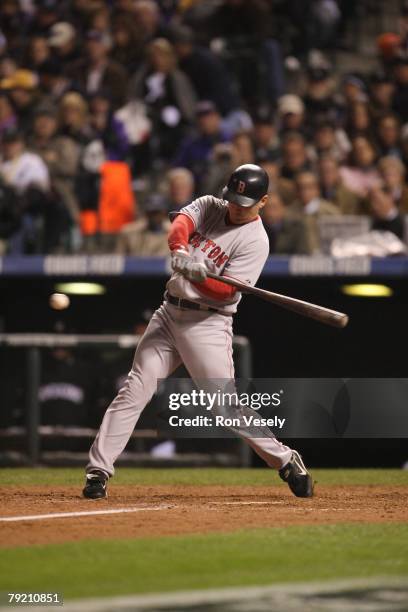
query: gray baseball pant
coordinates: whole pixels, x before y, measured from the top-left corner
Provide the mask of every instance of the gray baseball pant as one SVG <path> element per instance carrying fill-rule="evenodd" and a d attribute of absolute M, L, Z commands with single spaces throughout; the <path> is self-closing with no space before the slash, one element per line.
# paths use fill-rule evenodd
<path fill-rule="evenodd" d="M 136 350 L 132 366 L 125 383 L 106 411 L 100 429 L 90 450 L 87 472 L 98 469 L 110 476 L 114 475 L 114 463 L 125 447 L 143 410 L 157 390 L 158 379 L 165 379 L 183 362 L 193 381 L 201 381 L 211 379 L 234 379 L 234 366 L 232 356 L 232 317 L 212 312 L 182 309 L 165 302 L 154 314 Z M 279 469 L 291 459 L 291 449 L 278 441 L 269 428 L 253 428 L 249 431 L 243 428 L 236 431 L 269 466 Z"/>

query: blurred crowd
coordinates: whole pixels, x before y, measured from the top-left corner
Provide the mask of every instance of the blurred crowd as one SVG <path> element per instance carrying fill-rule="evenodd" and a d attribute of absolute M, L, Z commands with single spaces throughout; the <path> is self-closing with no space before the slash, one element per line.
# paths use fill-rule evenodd
<path fill-rule="evenodd" d="M 320 218 L 365 219 L 369 230 L 388 231 L 400 239 L 404 239 L 404 217 L 408 212 L 407 164 L 408 160 L 408 6 L 402 4 L 394 32 L 381 32 L 373 43 L 378 51 L 377 69 L 343 73 L 339 53 L 353 53 L 357 22 L 363 19 L 370 2 L 343 0 L 45 0 L 2 0 L 0 7 L 0 255 L 60 253 L 116 253 L 145 256 L 167 254 L 168 213 L 207 193 L 219 195 L 233 168 L 244 163 L 258 163 L 269 173 L 271 188 L 262 219 L 270 239 L 271 254 L 307 254 L 322 252 Z"/>

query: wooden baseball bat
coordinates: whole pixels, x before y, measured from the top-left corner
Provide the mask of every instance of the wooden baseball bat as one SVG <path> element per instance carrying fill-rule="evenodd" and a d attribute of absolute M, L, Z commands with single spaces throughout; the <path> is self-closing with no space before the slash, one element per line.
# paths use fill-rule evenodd
<path fill-rule="evenodd" d="M 301 315 L 311 318 L 328 325 L 339 328 L 344 328 L 347 324 L 349 320 L 348 316 L 344 313 L 333 310 L 311 303 L 287 296 L 265 290 L 257 287 L 253 287 L 235 279 L 223 276 L 218 276 L 210 272 L 206 272 L 208 277 L 225 283 L 235 287 L 244 293 L 252 294 L 260 298 Z"/>

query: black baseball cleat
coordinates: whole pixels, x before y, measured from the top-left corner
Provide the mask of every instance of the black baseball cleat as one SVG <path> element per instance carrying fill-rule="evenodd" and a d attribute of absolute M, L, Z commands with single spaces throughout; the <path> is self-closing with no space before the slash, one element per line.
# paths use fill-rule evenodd
<path fill-rule="evenodd" d="M 290 460 L 279 472 L 280 478 L 286 482 L 294 495 L 298 497 L 307 498 L 313 497 L 313 492 L 314 484 L 312 476 L 308 472 L 304 464 L 300 455 L 297 451 L 292 451 L 292 455 Z"/>
<path fill-rule="evenodd" d="M 86 482 L 85 486 L 83 490 L 83 497 L 90 499 L 101 499 L 107 497 L 107 484 L 108 478 L 103 472 L 99 471 L 92 471 L 87 474 L 86 478 Z"/>

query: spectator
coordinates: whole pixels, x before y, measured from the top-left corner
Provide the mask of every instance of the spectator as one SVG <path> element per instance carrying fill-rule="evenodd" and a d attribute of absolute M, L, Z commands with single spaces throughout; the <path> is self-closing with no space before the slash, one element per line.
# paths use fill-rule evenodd
<path fill-rule="evenodd" d="M 35 74 L 30 71 L 22 69 L 17 69 L 11 76 L 4 79 L 0 82 L 0 89 L 7 91 L 13 105 L 15 111 L 18 117 L 19 128 L 25 133 L 29 132 L 32 126 L 32 121 L 35 110 L 38 103 L 38 94 L 37 89 L 38 81 Z"/>
<path fill-rule="evenodd" d="M 24 63 L 24 67 L 35 72 L 40 68 L 42 64 L 50 58 L 50 52 L 46 36 L 35 36 L 30 39 L 27 49 L 27 55 L 26 59 Z"/>
<path fill-rule="evenodd" d="M 89 24 L 89 29 L 93 31 L 99 32 L 104 35 L 108 35 L 109 37 L 111 27 L 110 16 L 110 8 L 104 3 L 92 13 L 91 18 Z"/>
<path fill-rule="evenodd" d="M 131 80 L 128 93 L 130 99 L 141 98 L 148 107 L 157 135 L 159 157 L 169 160 L 174 154 L 188 126 L 193 122 L 195 105 L 195 94 L 192 86 L 187 76 L 178 69 L 176 57 L 172 46 L 167 40 L 159 38 L 152 41 L 147 48 L 147 59 Z"/>
<path fill-rule="evenodd" d="M 75 178 L 78 168 L 80 153 L 80 146 L 72 139 L 66 136 L 57 135 L 58 126 L 57 115 L 53 107 L 44 106 L 38 108 L 34 121 L 33 130 L 29 143 L 31 151 L 39 155 L 47 166 L 50 177 L 52 187 L 60 201 L 69 212 L 72 224 L 79 224 L 79 205 L 75 193 Z"/>
<path fill-rule="evenodd" d="M 311 14 L 306 21 L 310 22 L 309 31 L 312 37 L 311 41 L 315 49 L 326 49 L 335 48 L 337 29 L 340 26 L 341 14 L 338 4 L 335 0 L 317 0 L 311 4 Z"/>
<path fill-rule="evenodd" d="M 125 68 L 121 65 L 109 58 L 109 52 L 111 44 L 109 38 L 106 34 L 93 30 L 87 32 L 86 37 L 86 57 L 75 62 L 68 71 L 68 76 L 70 76 L 84 94 L 91 95 L 101 89 L 109 91 L 111 96 L 114 110 L 124 103 L 126 90 L 127 76 Z"/>
<path fill-rule="evenodd" d="M 137 3 L 133 0 L 116 0 L 115 5 L 115 10 L 114 17 L 117 15 L 122 17 L 130 18 L 134 18 L 136 11 L 136 5 Z"/>
<path fill-rule="evenodd" d="M 292 94 L 286 94 L 280 98 L 278 102 L 278 109 L 280 120 L 280 124 L 281 132 L 292 131 L 297 131 L 302 132 L 304 128 L 305 110 L 304 104 L 300 97 Z"/>
<path fill-rule="evenodd" d="M 267 106 L 260 106 L 255 112 L 253 116 L 253 141 L 255 156 L 257 158 L 264 158 L 271 154 L 271 155 L 278 154 L 280 143 L 275 124 L 275 118 L 273 110 Z"/>
<path fill-rule="evenodd" d="M 158 4 L 153 0 L 139 0 L 130 8 L 135 15 L 135 19 L 144 35 L 144 39 L 143 42 L 144 46 L 156 38 L 164 36 L 165 32 L 161 30 L 161 17 Z"/>
<path fill-rule="evenodd" d="M 349 105 L 347 115 L 346 131 L 350 138 L 353 138 L 357 136 L 364 136 L 368 138 L 372 138 L 371 118 L 369 112 L 369 107 L 367 101 L 357 101 Z"/>
<path fill-rule="evenodd" d="M 57 0 L 38 0 L 37 5 L 37 10 L 35 18 L 31 24 L 31 32 L 34 34 L 47 35 L 53 24 L 57 23 L 60 18 L 59 12 L 61 3 Z"/>
<path fill-rule="evenodd" d="M 112 33 L 113 43 L 113 47 L 111 53 L 111 58 L 124 66 L 127 70 L 128 74 L 133 74 L 140 66 L 143 60 L 143 34 L 140 25 L 133 19 L 129 19 L 123 16 L 119 16 L 113 23 L 113 29 Z"/>
<path fill-rule="evenodd" d="M 377 37 L 376 42 L 377 49 L 381 58 L 382 62 L 384 68 L 387 69 L 392 66 L 393 61 L 397 58 L 400 53 L 402 49 L 402 38 L 397 34 L 390 32 L 385 33 Z"/>
<path fill-rule="evenodd" d="M 210 49 L 194 44 L 195 35 L 192 29 L 186 26 L 179 26 L 172 29 L 171 36 L 178 59 L 180 68 L 190 80 L 200 100 L 212 100 L 223 116 L 240 107 L 240 101 L 234 89 L 230 73 L 226 69 L 222 62 Z"/>
<path fill-rule="evenodd" d="M 196 133 L 185 138 L 176 154 L 174 161 L 174 166 L 182 166 L 191 170 L 195 177 L 198 193 L 202 193 L 201 188 L 213 151 L 214 146 L 220 143 L 225 143 L 230 141 L 230 136 L 222 130 L 221 121 L 221 116 L 213 103 L 209 101 L 202 101 L 197 104 L 196 111 L 196 122 L 197 128 Z"/>
<path fill-rule="evenodd" d="M 316 125 L 313 135 L 313 144 L 308 147 L 308 158 L 315 163 L 321 156 L 328 156 L 333 158 L 340 162 L 344 160 L 349 152 L 351 147 L 350 143 L 346 134 L 343 129 L 336 129 L 335 125 L 329 121 L 323 121 Z"/>
<path fill-rule="evenodd" d="M 293 181 L 283 177 L 281 175 L 280 156 L 276 153 L 270 153 L 264 157 L 257 157 L 255 162 L 259 165 L 267 172 L 269 179 L 269 185 L 273 187 L 277 192 L 285 205 L 289 205 L 295 200 L 296 192 Z"/>
<path fill-rule="evenodd" d="M 200 195 L 206 193 L 212 193 L 219 197 L 222 197 L 222 191 L 231 173 L 239 164 L 234 162 L 240 158 L 241 153 L 232 141 L 227 143 L 219 143 L 215 144 L 208 159 L 203 178 L 200 182 L 199 191 Z"/>
<path fill-rule="evenodd" d="M 90 24 L 92 17 L 95 13 L 105 2 L 105 0 L 74 0 L 74 2 L 69 2 L 69 9 L 61 16 L 74 26 L 79 35 L 79 39 L 90 28 Z M 121 0 L 115 0 L 115 7 L 119 2 Z"/>
<path fill-rule="evenodd" d="M 222 197 L 222 191 L 234 169 L 241 165 L 254 163 L 254 152 L 251 137 L 245 131 L 234 135 L 231 143 L 219 143 L 214 146 L 207 167 L 204 181 L 200 184 L 201 193 L 212 193 Z"/>
<path fill-rule="evenodd" d="M 85 145 L 90 141 L 92 134 L 88 118 L 88 106 L 84 98 L 78 92 L 67 92 L 61 99 L 58 108 L 59 113 L 60 133 L 71 138 L 80 145 Z"/>
<path fill-rule="evenodd" d="M 390 76 L 383 72 L 376 72 L 370 76 L 370 113 L 374 120 L 392 111 L 393 98 L 395 90 L 395 85 Z"/>
<path fill-rule="evenodd" d="M 149 145 L 149 140 L 152 135 L 152 123 L 147 114 L 147 109 L 143 102 L 135 99 L 130 101 L 124 106 L 114 113 L 114 117 L 122 123 L 130 146 L 129 155 L 132 167 L 132 175 L 137 179 L 144 176 L 146 179 L 154 166 Z M 148 180 L 144 182 L 147 188 Z M 138 189 L 144 190 L 139 185 Z"/>
<path fill-rule="evenodd" d="M 317 253 L 321 251 L 318 224 L 318 219 L 323 216 L 339 216 L 341 211 L 332 203 L 325 200 L 321 197 L 318 180 L 316 176 L 311 172 L 305 171 L 298 173 L 296 177 L 297 200 L 288 207 L 288 212 L 292 217 L 303 219 L 306 228 L 308 249 L 308 253 Z"/>
<path fill-rule="evenodd" d="M 349 190 L 355 193 L 362 198 L 366 197 L 370 189 L 376 185 L 379 181 L 379 175 L 375 166 L 376 156 L 376 152 L 373 145 L 369 139 L 363 136 L 359 136 L 352 140 L 352 149 L 349 158 L 349 164 L 341 168 L 340 172 L 343 183 Z"/>
<path fill-rule="evenodd" d="M 347 74 L 343 79 L 342 87 L 342 91 L 344 99 L 344 103 L 346 107 L 358 102 L 366 102 L 367 98 L 366 85 L 362 76 L 358 74 Z"/>
<path fill-rule="evenodd" d="M 0 79 L 11 77 L 16 71 L 18 67 L 16 60 L 9 56 L 5 55 L 5 56 L 0 57 Z"/>
<path fill-rule="evenodd" d="M 80 60 L 80 53 L 76 41 L 77 32 L 72 24 L 68 22 L 56 22 L 50 29 L 49 33 L 48 44 L 59 63 L 63 68 L 63 70 L 72 64 Z"/>
<path fill-rule="evenodd" d="M 132 188 L 130 169 L 126 163 L 119 161 L 105 161 L 95 156 L 89 155 L 82 160 L 81 172 L 78 177 L 77 184 L 77 192 L 81 207 L 81 226 L 84 250 L 89 252 L 109 253 L 114 251 L 117 241 L 117 234 L 124 225 L 134 220 L 136 212 L 136 202 Z"/>
<path fill-rule="evenodd" d="M 392 156 L 400 158 L 402 157 L 402 153 L 400 145 L 400 123 L 398 117 L 392 113 L 388 113 L 379 118 L 377 125 L 377 140 L 379 152 L 381 156 Z"/>
<path fill-rule="evenodd" d="M 93 132 L 93 137 L 102 141 L 106 159 L 113 160 L 125 160 L 129 150 L 129 144 L 123 123 L 118 118 L 114 116 L 111 107 L 111 102 L 108 94 L 102 91 L 95 93 L 92 97 L 89 104 L 90 110 L 90 126 Z"/>
<path fill-rule="evenodd" d="M 246 110 L 242 109 L 237 109 L 228 114 L 227 116 L 222 119 L 222 126 L 224 131 L 232 135 L 239 133 L 245 132 L 250 133 L 253 129 L 253 123 L 250 114 Z"/>
<path fill-rule="evenodd" d="M 1 28 L 7 40 L 9 51 L 14 54 L 21 46 L 21 40 L 24 29 L 24 21 L 22 12 L 18 0 L 3 0 L 0 4 L 0 20 Z"/>
<path fill-rule="evenodd" d="M 168 171 L 166 178 L 166 194 L 168 198 L 169 206 L 169 211 L 174 211 L 179 210 L 193 201 L 195 190 L 195 183 L 193 174 L 187 168 L 177 167 Z"/>
<path fill-rule="evenodd" d="M 402 123 L 408 122 L 408 53 L 402 53 L 396 60 L 394 64 L 394 75 L 396 82 L 396 87 L 393 99 L 393 109 L 400 118 Z"/>
<path fill-rule="evenodd" d="M 53 60 L 48 60 L 42 63 L 38 70 L 40 86 L 44 97 L 50 102 L 57 103 L 60 98 L 71 89 L 71 80 L 65 74 L 60 65 L 56 60 L 52 59 Z"/>
<path fill-rule="evenodd" d="M 285 178 L 293 180 L 297 174 L 301 171 L 310 169 L 310 163 L 307 157 L 306 143 L 304 137 L 299 132 L 290 132 L 284 137 L 282 144 L 282 162 L 281 175 Z"/>
<path fill-rule="evenodd" d="M 405 183 L 405 167 L 400 159 L 393 157 L 382 157 L 378 163 L 378 169 L 385 188 L 392 197 L 395 204 L 402 214 L 408 214 L 408 187 Z"/>
<path fill-rule="evenodd" d="M 399 19 L 399 28 L 400 48 L 404 51 L 408 51 L 408 5 L 405 1 L 399 4 L 402 4 L 401 9 L 401 13 Z"/>
<path fill-rule="evenodd" d="M 123 227 L 118 235 L 116 252 L 124 255 L 145 256 L 168 256 L 167 234 L 170 227 L 170 222 L 167 217 L 168 205 L 165 199 L 159 195 L 152 195 L 145 205 L 144 209 L 145 217 L 133 223 L 128 224 Z"/>
<path fill-rule="evenodd" d="M 211 15 L 207 21 L 210 43 L 210 47 L 218 48 L 230 72 L 234 74 L 239 86 L 241 96 L 249 107 L 267 98 L 275 101 L 281 92 L 282 85 L 280 49 L 276 42 L 270 38 L 271 30 L 271 8 L 262 0 L 223 0 Z"/>
<path fill-rule="evenodd" d="M 357 215 L 363 212 L 362 200 L 358 195 L 348 189 L 344 184 L 342 180 L 338 163 L 336 159 L 330 156 L 324 155 L 318 160 L 318 167 L 320 186 L 322 196 L 325 200 L 329 201 L 337 206 L 341 214 L 346 215 Z"/>
<path fill-rule="evenodd" d="M 401 214 L 400 214 L 391 194 L 386 188 L 379 186 L 371 188 L 369 201 L 370 203 L 370 209 L 373 220 L 372 225 L 372 230 L 389 231 L 393 233 L 402 240 L 404 236 L 404 222 Z"/>
<path fill-rule="evenodd" d="M 334 90 L 335 83 L 330 73 L 330 69 L 328 65 L 321 65 L 323 66 L 310 67 L 307 72 L 307 78 L 306 91 L 303 100 L 305 107 L 308 124 L 315 125 L 324 122 L 337 122 L 340 112 L 339 106 L 335 99 Z"/>
<path fill-rule="evenodd" d="M 49 173 L 46 165 L 39 155 L 27 151 L 25 141 L 22 133 L 14 129 L 10 129 L 7 133 L 3 134 L 2 149 L 3 147 L 3 159 L 0 165 L 0 173 L 7 185 L 15 189 L 19 194 L 23 194 L 30 187 L 35 187 L 44 192 L 48 191 L 50 187 L 50 182 Z"/>
<path fill-rule="evenodd" d="M 318 49 L 329 48 L 335 45 L 336 40 L 335 35 L 341 15 L 337 3 L 332 0 L 323 1 L 319 0 L 304 0 L 300 2 L 296 0 L 290 0 L 286 3 L 291 22 L 291 26 L 295 28 L 294 52 L 295 54 L 304 56 L 313 49 Z"/>
<path fill-rule="evenodd" d="M 308 250 L 307 236 L 303 221 L 299 218 L 291 217 L 287 212 L 287 208 L 277 192 L 273 191 L 268 196 L 268 201 L 261 213 L 262 220 L 269 239 L 270 247 L 270 254 L 284 255 L 307 254 Z"/>
<path fill-rule="evenodd" d="M 0 165 L 0 175 L 5 185 L 13 189 L 21 199 L 21 221 L 18 231 L 9 238 L 9 250 L 11 254 L 20 254 L 34 252 L 40 252 L 45 246 L 43 241 L 47 219 L 50 191 L 50 179 L 47 167 L 39 155 L 26 151 L 26 145 L 23 135 L 15 129 L 3 135 L 2 147 L 3 151 L 3 159 Z"/>
<path fill-rule="evenodd" d="M 253 144 L 251 137 L 247 132 L 241 132 L 235 134 L 232 140 L 233 150 L 233 167 L 231 171 L 232 172 L 234 168 L 244 164 L 255 164 L 255 156 Z"/>
<path fill-rule="evenodd" d="M 17 128 L 17 117 L 13 109 L 9 96 L 4 92 L 0 92 L 0 143 L 3 133 L 8 131 L 12 128 Z"/>

